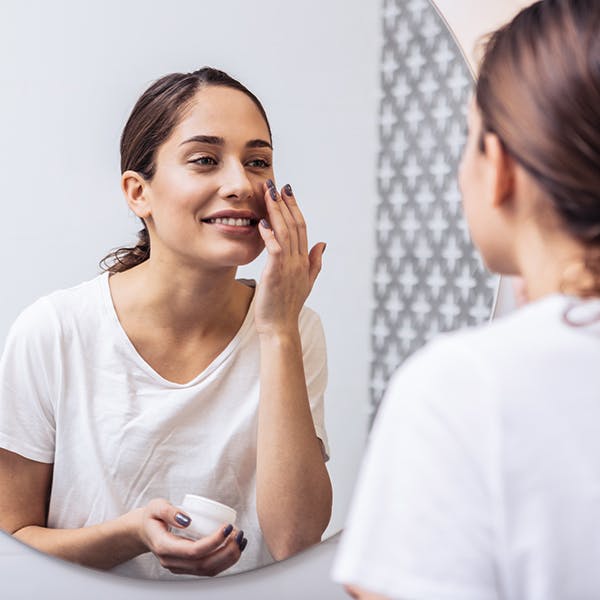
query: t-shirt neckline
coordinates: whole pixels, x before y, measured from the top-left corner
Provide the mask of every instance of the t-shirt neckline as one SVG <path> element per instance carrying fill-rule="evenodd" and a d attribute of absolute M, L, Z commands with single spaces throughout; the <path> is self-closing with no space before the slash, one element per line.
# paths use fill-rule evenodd
<path fill-rule="evenodd" d="M 241 326 L 229 343 L 213 360 L 209 365 L 191 380 L 185 383 L 179 383 L 168 380 L 157 372 L 139 353 L 125 331 L 118 317 L 112 298 L 109 282 L 110 273 L 106 272 L 98 277 L 101 288 L 101 293 L 103 302 L 112 322 L 119 340 L 128 353 L 143 371 L 163 385 L 174 389 L 191 387 L 205 379 L 221 365 L 233 352 L 240 344 L 253 323 L 254 302 L 256 295 L 256 291 L 253 295 L 245 317 Z M 253 280 L 238 280 L 255 288 L 257 282 Z"/>

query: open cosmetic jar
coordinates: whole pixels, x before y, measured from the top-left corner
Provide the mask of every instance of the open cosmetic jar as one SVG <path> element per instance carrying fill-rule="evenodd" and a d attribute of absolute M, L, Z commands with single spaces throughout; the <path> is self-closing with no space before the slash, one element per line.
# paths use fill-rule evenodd
<path fill-rule="evenodd" d="M 179 508 L 192 519 L 188 527 L 181 529 L 172 527 L 171 530 L 174 534 L 194 540 L 211 535 L 224 524 L 230 524 L 235 525 L 237 514 L 233 508 L 205 497 L 190 494 L 186 494 Z"/>

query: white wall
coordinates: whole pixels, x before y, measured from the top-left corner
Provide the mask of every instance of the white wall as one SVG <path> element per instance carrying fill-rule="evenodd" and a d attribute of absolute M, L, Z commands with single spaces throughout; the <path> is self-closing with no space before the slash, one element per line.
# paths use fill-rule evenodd
<path fill-rule="evenodd" d="M 18 312 L 42 294 L 94 277 L 99 259 L 115 246 L 132 241 L 139 224 L 128 211 L 120 193 L 118 144 L 121 129 L 137 97 L 153 80 L 168 72 L 193 70 L 205 64 L 222 68 L 248 85 L 264 102 L 274 134 L 276 172 L 279 185 L 290 182 L 305 212 L 311 240 L 328 242 L 323 271 L 308 303 L 322 315 L 328 342 L 330 375 L 325 414 L 333 453 L 329 466 L 335 488 L 334 515 L 328 533 L 340 529 L 366 435 L 368 379 L 370 278 L 375 184 L 378 41 L 379 29 L 377 3 L 341 0 L 288 2 L 273 0 L 221 0 L 217 2 L 140 0 L 91 2 L 73 0 L 33 1 L 3 1 L 0 25 L 0 161 L 2 193 L 0 252 L 4 263 L 0 318 L 0 341 Z M 241 274 L 259 276 L 260 269 L 244 269 Z"/>
<path fill-rule="evenodd" d="M 514 16 L 520 9 L 530 4 L 531 0 L 433 0 L 433 4 L 436 5 L 462 47 L 463 52 L 475 72 L 478 58 L 477 51 L 478 42 L 482 36 L 492 31 Z"/>

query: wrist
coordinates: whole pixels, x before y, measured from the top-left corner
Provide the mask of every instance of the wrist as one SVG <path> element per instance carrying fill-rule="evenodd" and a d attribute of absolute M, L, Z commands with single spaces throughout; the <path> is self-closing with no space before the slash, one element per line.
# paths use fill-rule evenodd
<path fill-rule="evenodd" d="M 261 331 L 258 331 L 259 342 L 261 346 L 287 347 L 297 345 L 301 345 L 301 340 L 298 327 L 280 328 L 273 328 Z"/>
<path fill-rule="evenodd" d="M 124 531 L 128 544 L 136 554 L 142 554 L 150 551 L 144 531 L 143 521 L 144 521 L 144 508 L 138 508 L 129 512 L 122 516 Z"/>

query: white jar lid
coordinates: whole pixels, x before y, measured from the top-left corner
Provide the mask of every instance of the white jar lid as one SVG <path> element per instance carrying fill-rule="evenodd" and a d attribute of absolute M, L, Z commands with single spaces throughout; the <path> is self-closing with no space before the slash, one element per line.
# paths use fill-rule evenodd
<path fill-rule="evenodd" d="M 223 504 L 205 497 L 191 494 L 186 494 L 183 501 L 181 508 L 189 510 L 191 512 L 203 514 L 220 522 L 224 522 L 234 524 L 237 516 L 235 509 Z"/>

